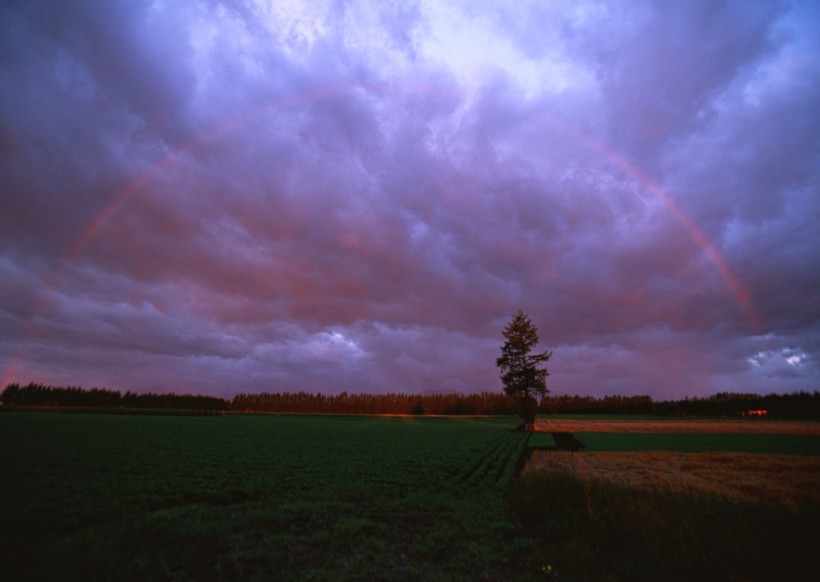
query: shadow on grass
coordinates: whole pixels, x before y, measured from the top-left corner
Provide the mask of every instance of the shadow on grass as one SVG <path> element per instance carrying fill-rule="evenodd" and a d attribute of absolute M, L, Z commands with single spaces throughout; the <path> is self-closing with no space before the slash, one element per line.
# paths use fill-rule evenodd
<path fill-rule="evenodd" d="M 561 579 L 586 580 L 814 580 L 817 572 L 815 554 L 818 540 L 816 531 L 820 509 L 816 504 L 792 510 L 781 507 L 749 503 L 740 504 L 697 495 L 632 489 L 602 481 L 585 481 L 570 472 L 562 470 L 529 471 L 514 480 L 509 491 L 509 504 L 527 534 L 535 540 L 545 573 L 560 575 Z"/>

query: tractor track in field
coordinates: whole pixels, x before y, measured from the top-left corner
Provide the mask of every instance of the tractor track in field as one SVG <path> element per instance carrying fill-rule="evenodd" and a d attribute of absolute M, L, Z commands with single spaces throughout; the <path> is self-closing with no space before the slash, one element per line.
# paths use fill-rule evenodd
<path fill-rule="evenodd" d="M 509 467 L 513 467 L 510 475 L 519 473 L 523 465 L 522 458 L 526 457 L 527 453 L 527 446 L 532 433 L 527 431 L 526 436 L 522 436 L 520 444 L 516 447 L 511 448 L 508 455 L 503 464 L 500 464 L 494 477 L 493 485 L 498 484 L 504 477 L 507 472 Z"/>
<path fill-rule="evenodd" d="M 501 478 L 507 468 L 507 466 L 514 457 L 517 451 L 523 443 L 523 434 L 519 433 L 513 433 L 513 436 L 505 439 L 503 447 L 497 450 L 495 454 L 482 466 L 477 477 L 469 482 L 472 486 L 478 486 L 486 483 L 490 486 L 495 486 Z"/>
<path fill-rule="evenodd" d="M 503 477 L 510 463 L 516 461 L 527 438 L 522 433 L 512 432 L 459 471 L 454 472 L 439 483 L 442 488 L 478 487 L 484 485 L 495 486 Z"/>

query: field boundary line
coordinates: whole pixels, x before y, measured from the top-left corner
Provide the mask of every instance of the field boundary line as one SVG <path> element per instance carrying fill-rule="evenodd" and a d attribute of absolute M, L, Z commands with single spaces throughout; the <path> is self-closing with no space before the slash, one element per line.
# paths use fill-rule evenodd
<path fill-rule="evenodd" d="M 820 436 L 820 422 L 811 421 L 741 419 L 658 419 L 632 420 L 562 419 L 541 418 L 536 421 L 536 432 L 565 432 L 662 433 L 762 434 L 797 435 Z"/>

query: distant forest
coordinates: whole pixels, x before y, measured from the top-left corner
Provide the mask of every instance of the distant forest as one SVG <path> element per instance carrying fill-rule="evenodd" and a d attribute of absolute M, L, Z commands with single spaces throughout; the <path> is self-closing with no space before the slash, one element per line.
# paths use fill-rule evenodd
<path fill-rule="evenodd" d="M 401 393 L 324 395 L 320 393 L 296 392 L 237 394 L 231 400 L 210 396 L 168 393 L 124 393 L 104 388 L 56 387 L 32 383 L 24 386 L 14 383 L 7 386 L 0 397 L 4 409 L 60 409 L 136 413 L 221 414 L 227 412 L 261 413 L 463 415 L 516 415 L 518 410 L 518 399 L 507 394 L 486 392 L 466 395 L 455 393 L 414 395 Z M 540 401 L 539 412 L 543 414 L 613 414 L 679 416 L 712 416 L 727 417 L 748 415 L 752 411 L 764 411 L 767 417 L 820 419 L 820 391 L 786 394 L 770 394 L 720 393 L 709 397 L 655 402 L 650 396 L 607 396 L 599 398 L 590 396 L 550 395 Z"/>

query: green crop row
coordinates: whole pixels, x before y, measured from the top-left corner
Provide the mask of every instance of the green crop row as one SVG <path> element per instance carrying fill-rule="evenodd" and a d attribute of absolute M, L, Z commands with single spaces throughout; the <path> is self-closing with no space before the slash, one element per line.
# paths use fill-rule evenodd
<path fill-rule="evenodd" d="M 39 578 L 200 579 L 402 578 L 507 577 L 517 568 L 509 553 L 519 550 L 498 542 L 517 527 L 506 509 L 504 493 L 526 441 L 526 434 L 514 432 L 516 420 L 322 416 L 278 416 L 170 417 L 7 413 L 0 416 L 0 523 L 8 542 L 0 546 L 0 560 L 15 579 Z"/>

